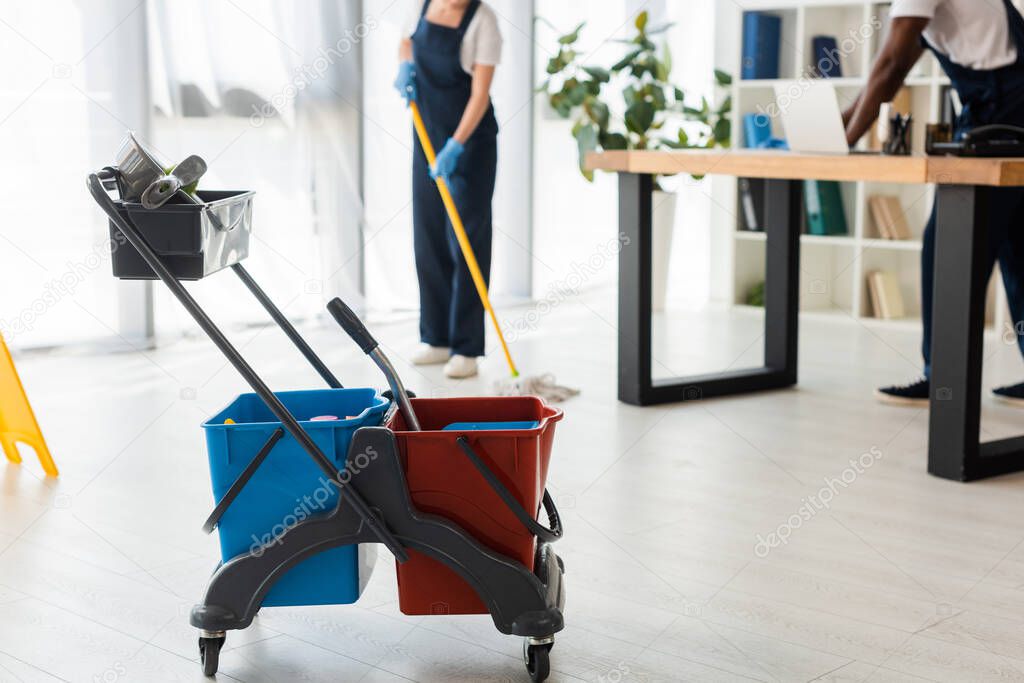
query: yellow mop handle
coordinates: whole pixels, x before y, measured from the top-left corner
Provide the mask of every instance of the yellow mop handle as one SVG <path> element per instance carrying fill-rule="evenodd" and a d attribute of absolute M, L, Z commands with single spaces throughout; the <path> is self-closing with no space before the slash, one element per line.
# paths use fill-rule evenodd
<path fill-rule="evenodd" d="M 503 351 L 513 377 L 518 377 L 519 373 L 514 363 L 501 328 L 490 301 L 486 284 L 472 249 L 469 239 L 446 182 L 442 177 L 437 177 L 436 183 L 470 272 L 482 304 L 489 315 L 500 340 Z M 408 105 L 412 113 L 415 128 L 429 165 L 433 167 L 436 162 L 436 155 L 416 102 L 411 100 Z"/>

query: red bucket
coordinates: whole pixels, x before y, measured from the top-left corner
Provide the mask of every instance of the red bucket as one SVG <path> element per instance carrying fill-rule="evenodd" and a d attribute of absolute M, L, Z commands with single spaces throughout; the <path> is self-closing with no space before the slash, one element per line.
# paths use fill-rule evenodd
<path fill-rule="evenodd" d="M 475 397 L 411 400 L 423 431 L 409 432 L 399 412 L 388 425 L 395 433 L 412 500 L 420 511 L 435 514 L 455 522 L 487 547 L 533 569 L 536 540 L 499 497 L 455 442 L 463 435 L 490 470 L 528 511 L 538 512 L 544 492 L 556 423 L 564 417 L 562 411 L 551 407 L 537 397 Z M 410 550 L 410 559 L 397 567 L 400 611 L 408 615 L 449 614 L 480 614 L 488 611 L 474 590 L 455 572 L 434 559 Z M 449 424 L 470 422 L 537 422 L 536 428 L 508 430 L 442 431 Z"/>

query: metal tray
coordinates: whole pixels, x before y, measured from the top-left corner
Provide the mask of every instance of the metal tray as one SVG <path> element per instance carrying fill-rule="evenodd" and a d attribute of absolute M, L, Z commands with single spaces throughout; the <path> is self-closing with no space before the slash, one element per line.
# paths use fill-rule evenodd
<path fill-rule="evenodd" d="M 248 256 L 252 229 L 252 207 L 254 191 L 216 191 L 202 190 L 197 193 L 204 204 L 170 203 L 150 211 L 137 202 L 115 201 L 118 213 L 134 224 L 145 239 L 177 278 L 183 280 L 198 280 L 241 261 Z M 155 280 L 157 276 L 111 221 L 109 228 L 115 247 L 111 256 L 114 277 L 127 280 Z"/>

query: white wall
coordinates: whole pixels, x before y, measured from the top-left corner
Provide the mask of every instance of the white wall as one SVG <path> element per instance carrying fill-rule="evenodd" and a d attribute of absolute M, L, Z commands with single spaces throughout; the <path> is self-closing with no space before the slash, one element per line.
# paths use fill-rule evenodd
<path fill-rule="evenodd" d="M 535 265 L 534 276 L 535 296 L 540 297 L 578 278 L 580 264 L 586 263 L 616 237 L 617 187 L 615 175 L 599 174 L 591 185 L 578 172 L 576 146 L 570 132 L 571 123 L 557 118 L 540 94 L 536 110 L 534 238 Z M 673 80 L 697 96 L 710 94 L 714 61 L 713 0 L 693 0 L 686 2 L 643 2 L 619 0 L 597 4 L 581 0 L 540 0 L 537 4 L 537 15 L 557 26 L 558 32 L 538 22 L 536 78 L 541 82 L 548 58 L 554 54 L 557 34 L 569 31 L 582 21 L 587 21 L 579 47 L 586 52 L 584 63 L 609 66 L 624 54 L 624 46 L 612 40 L 633 34 L 632 20 L 641 8 L 651 13 L 651 26 L 671 21 L 677 25 L 666 36 L 673 54 Z M 669 304 L 674 307 L 699 305 L 707 301 L 710 263 L 710 238 L 711 186 L 708 181 L 698 183 L 686 178 L 667 179 L 665 185 L 680 193 L 674 244 L 670 264 Z M 589 273 L 582 288 L 597 288 L 615 283 L 616 261 L 594 259 L 605 264 L 597 273 Z M 620 98 L 616 95 L 609 98 L 618 105 Z"/>

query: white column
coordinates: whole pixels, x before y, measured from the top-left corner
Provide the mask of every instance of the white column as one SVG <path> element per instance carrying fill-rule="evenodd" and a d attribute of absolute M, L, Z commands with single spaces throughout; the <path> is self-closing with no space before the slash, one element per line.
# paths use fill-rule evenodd
<path fill-rule="evenodd" d="M 97 46 L 89 56 L 94 63 L 111 64 L 110 69 L 86 68 L 87 83 L 89 91 L 109 93 L 111 100 L 104 105 L 110 112 L 93 111 L 90 120 L 96 123 L 92 137 L 97 146 L 92 155 L 96 159 L 111 161 L 126 130 L 116 130 L 119 126 L 110 124 L 112 116 L 126 129 L 133 129 L 143 141 L 151 138 L 151 101 L 149 84 L 146 3 L 139 4 L 136 0 L 108 0 L 101 5 L 103 11 L 83 12 L 84 44 Z M 116 285 L 118 309 L 118 334 L 133 347 L 152 345 L 154 334 L 153 309 L 153 286 L 151 282 L 133 281 L 119 281 Z M 110 36 L 112 17 L 126 17 Z M 117 53 L 117 58 L 103 56 L 108 53 Z M 98 133 L 110 131 L 111 135 Z"/>
<path fill-rule="evenodd" d="M 533 91 L 534 19 L 534 0 L 488 0 L 497 14 L 504 41 L 504 51 L 493 89 L 493 100 L 500 128 L 499 140 L 497 185 L 493 204 L 494 224 L 494 239 L 491 288 L 496 296 L 525 297 L 531 296 L 532 256 L 533 108 L 536 96 Z"/>

